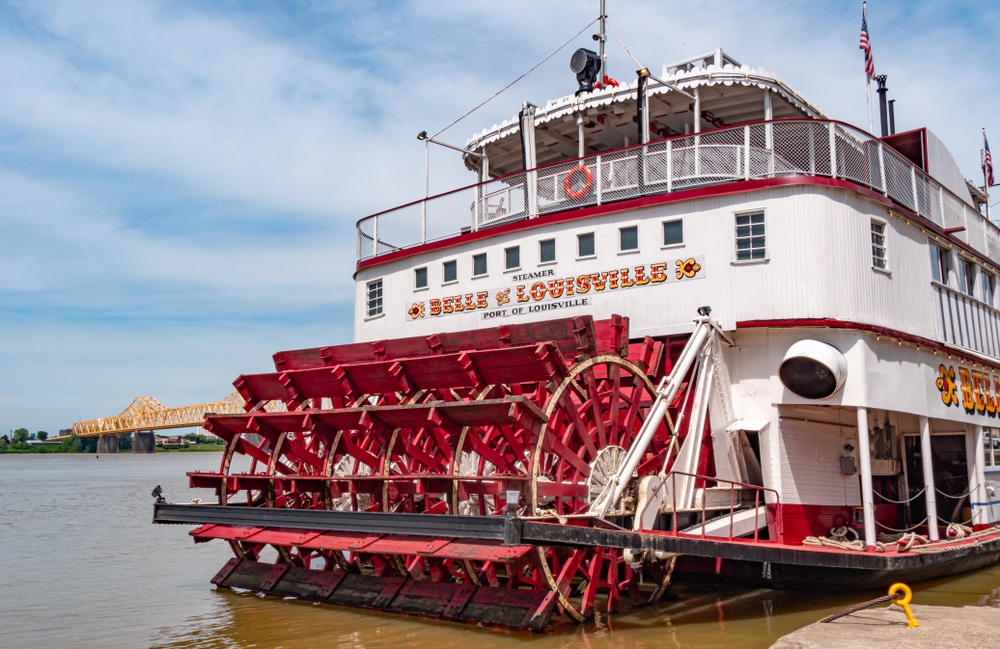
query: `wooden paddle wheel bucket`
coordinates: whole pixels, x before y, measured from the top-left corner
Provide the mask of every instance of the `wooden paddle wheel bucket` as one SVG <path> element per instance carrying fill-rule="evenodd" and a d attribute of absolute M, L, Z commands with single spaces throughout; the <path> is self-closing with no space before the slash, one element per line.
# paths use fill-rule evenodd
<path fill-rule="evenodd" d="M 319 509 L 346 512 L 389 512 L 432 515 L 554 517 L 565 525 L 587 524 L 582 515 L 639 430 L 654 399 L 654 382 L 664 371 L 663 345 L 650 339 L 629 344 L 627 317 L 600 321 L 582 317 L 470 331 L 275 353 L 276 372 L 241 376 L 234 383 L 246 402 L 245 415 L 206 416 L 205 427 L 227 443 L 219 473 L 189 473 L 191 487 L 215 489 L 219 505 L 253 508 Z M 623 596 L 638 604 L 664 579 L 663 566 L 647 565 L 643 575 L 622 558 L 620 550 L 597 547 L 541 547 L 446 536 L 279 529 L 253 525 L 252 512 L 246 526 L 204 525 L 191 532 L 197 542 L 219 537 L 231 543 L 235 556 L 212 581 L 220 585 L 362 607 L 541 630 L 557 612 L 579 622 L 593 616 L 597 604 L 614 612 Z M 637 471 L 639 476 L 655 474 L 662 468 L 672 440 L 663 423 Z M 286 412 L 263 411 L 268 401 L 284 402 Z M 622 511 L 621 524 L 630 525 L 631 512 Z"/>

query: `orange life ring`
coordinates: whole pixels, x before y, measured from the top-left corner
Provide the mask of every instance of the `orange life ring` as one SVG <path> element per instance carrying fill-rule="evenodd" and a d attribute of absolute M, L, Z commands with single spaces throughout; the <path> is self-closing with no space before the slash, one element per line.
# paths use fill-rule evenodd
<path fill-rule="evenodd" d="M 591 188 L 593 183 L 593 176 L 591 171 L 586 166 L 580 165 L 571 170 L 566 176 L 564 182 L 564 191 L 567 197 L 574 199 L 582 198 Z M 572 181 L 578 174 L 582 174 L 584 179 L 584 185 L 577 191 L 572 190 Z"/>

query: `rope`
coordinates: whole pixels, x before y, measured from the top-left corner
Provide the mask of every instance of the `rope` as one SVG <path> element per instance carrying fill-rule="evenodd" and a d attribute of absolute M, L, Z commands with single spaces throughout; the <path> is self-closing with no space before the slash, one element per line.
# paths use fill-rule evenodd
<path fill-rule="evenodd" d="M 612 32 L 618 40 L 621 45 L 626 52 L 632 59 L 639 68 L 643 67 L 642 65 L 629 49 L 623 40 L 614 29 L 611 25 L 609 21 L 605 17 L 605 24 Z"/>
<path fill-rule="evenodd" d="M 927 520 L 926 516 L 923 520 L 909 527 L 901 529 L 892 528 L 885 524 L 878 521 L 875 522 L 877 526 L 888 531 L 900 534 L 913 531 L 928 521 Z"/>
<path fill-rule="evenodd" d="M 454 126 L 480 108 L 491 101 L 517 83 L 551 58 L 600 19 L 596 18 L 586 25 L 578 32 L 543 59 L 531 68 L 522 74 L 485 100 L 449 124 L 432 135 L 429 139 L 434 139 L 447 130 Z"/>
<path fill-rule="evenodd" d="M 971 491 L 971 486 L 959 495 L 950 495 L 945 493 L 936 487 L 935 488 L 936 493 L 942 496 L 942 497 L 955 500 L 964 498 L 970 495 Z"/>
<path fill-rule="evenodd" d="M 895 593 L 857 604 L 848 607 L 819 620 L 820 623 L 827 623 L 863 609 L 868 608 L 877 604 L 902 598 L 904 596 L 900 593 Z"/>
<path fill-rule="evenodd" d="M 830 529 L 829 536 L 810 536 L 803 539 L 803 545 L 823 546 L 856 551 L 866 551 L 866 545 L 864 541 L 860 539 L 857 531 L 850 527 L 845 526 Z M 875 545 L 877 552 L 885 552 L 885 544 L 877 541 Z M 854 538 L 847 538 L 852 535 Z"/>
<path fill-rule="evenodd" d="M 910 502 L 921 496 L 926 490 L 926 487 L 920 490 L 920 491 L 910 498 L 905 500 L 893 500 L 883 495 L 879 492 L 873 488 L 873 493 L 883 500 L 890 503 L 897 504 L 905 504 Z"/>

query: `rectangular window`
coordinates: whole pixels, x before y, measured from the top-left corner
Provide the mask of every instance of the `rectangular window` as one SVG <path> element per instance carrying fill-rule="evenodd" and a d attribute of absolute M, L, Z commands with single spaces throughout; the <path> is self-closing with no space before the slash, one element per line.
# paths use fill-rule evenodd
<path fill-rule="evenodd" d="M 996 276 L 988 272 L 984 271 L 980 274 L 982 289 L 982 301 L 990 306 L 995 306 Z"/>
<path fill-rule="evenodd" d="M 443 263 L 443 282 L 445 283 L 457 281 L 457 263 L 454 259 Z"/>
<path fill-rule="evenodd" d="M 414 270 L 414 285 L 416 289 L 425 288 L 428 286 L 428 276 L 426 267 L 422 267 Z"/>
<path fill-rule="evenodd" d="M 552 262 L 556 260 L 555 243 L 555 239 L 549 239 L 547 240 L 543 240 L 539 242 L 539 263 Z"/>
<path fill-rule="evenodd" d="M 578 244 L 578 257 L 589 257 L 595 255 L 595 240 L 594 233 L 577 234 Z"/>
<path fill-rule="evenodd" d="M 639 249 L 638 236 L 638 230 L 637 226 L 630 226 L 628 227 L 620 228 L 620 251 L 624 252 L 631 251 L 636 251 Z"/>
<path fill-rule="evenodd" d="M 663 246 L 669 246 L 683 244 L 683 220 L 663 221 Z"/>
<path fill-rule="evenodd" d="M 941 249 L 935 245 L 930 244 L 929 247 L 932 275 L 932 279 L 940 283 L 944 283 L 942 279 L 942 272 Z"/>
<path fill-rule="evenodd" d="M 930 249 L 933 279 L 945 285 L 950 285 L 950 277 L 952 264 L 950 252 L 934 244 L 930 244 Z"/>
<path fill-rule="evenodd" d="M 381 279 L 370 281 L 367 285 L 367 317 L 371 318 L 383 314 L 383 283 Z"/>
<path fill-rule="evenodd" d="M 887 269 L 886 230 L 886 224 L 883 222 L 872 220 L 871 225 L 872 267 L 880 269 Z"/>
<path fill-rule="evenodd" d="M 505 249 L 505 270 L 510 270 L 520 268 L 519 245 Z"/>
<path fill-rule="evenodd" d="M 736 245 L 736 259 L 740 261 L 766 259 L 764 212 L 759 213 L 736 215 L 735 239 Z"/>
<path fill-rule="evenodd" d="M 487 274 L 487 253 L 481 253 L 473 256 L 473 276 L 475 277 L 482 276 Z"/>
<path fill-rule="evenodd" d="M 962 259 L 961 266 L 963 276 L 962 288 L 965 293 L 970 296 L 974 296 L 977 268 L 975 263 Z"/>

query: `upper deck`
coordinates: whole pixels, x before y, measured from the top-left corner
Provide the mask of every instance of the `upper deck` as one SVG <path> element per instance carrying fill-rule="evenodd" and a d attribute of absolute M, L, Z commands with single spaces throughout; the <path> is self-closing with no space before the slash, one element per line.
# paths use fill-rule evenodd
<path fill-rule="evenodd" d="M 714 185 L 795 176 L 821 177 L 848 181 L 883 195 L 906 212 L 978 256 L 1000 260 L 1000 229 L 974 209 L 967 190 L 964 197 L 935 179 L 894 148 L 860 129 L 835 121 L 812 119 L 786 119 L 747 124 L 670 138 L 510 174 L 366 217 L 357 223 L 357 249 L 359 268 L 405 255 L 411 249 L 437 242 L 458 241 L 462 234 L 545 215 L 636 198 L 689 191 Z"/>
<path fill-rule="evenodd" d="M 831 120 L 774 73 L 744 65 L 720 50 L 663 66 L 661 79 L 642 70 L 635 82 L 562 97 L 539 107 L 526 103 L 518 115 L 471 137 L 464 151 L 465 165 L 479 174 L 479 183 L 369 216 L 357 223 L 357 255 L 360 268 L 417 247 L 503 224 L 640 197 L 687 191 L 712 185 L 791 176 L 808 176 L 847 180 L 877 192 L 981 256 L 996 259 L 1000 245 L 1000 231 L 975 209 L 970 191 L 950 155 L 931 134 L 922 129 L 882 140 L 848 125 Z"/>
<path fill-rule="evenodd" d="M 475 326 L 471 319 L 544 317 L 548 308 L 603 316 L 615 312 L 632 316 L 634 331 L 654 336 L 690 328 L 690 315 L 699 305 L 712 303 L 728 328 L 746 322 L 833 319 L 897 332 L 1000 359 L 1000 314 L 996 286 L 1000 271 L 1000 230 L 979 213 L 971 188 L 942 144 L 926 129 L 881 138 L 823 115 L 773 75 L 721 60 L 681 65 L 666 71 L 655 92 L 618 87 L 555 100 L 541 109 L 527 106 L 518 119 L 490 128 L 471 139 L 465 163 L 481 175 L 479 183 L 373 215 L 357 222 L 356 338 L 365 339 L 394 336 L 401 326 L 412 333 Z M 664 269 L 685 262 L 701 269 L 696 283 L 670 280 Z M 751 217 L 759 220 L 743 226 L 748 232 L 767 231 L 767 249 L 743 255 L 759 243 L 743 237 L 740 223 Z M 506 299 L 514 297 L 537 308 L 503 311 Z M 667 240 L 667 227 L 683 227 L 683 244 Z M 585 252 L 577 244 L 581 235 L 599 243 Z M 623 129 L 637 119 L 636 144 Z M 643 295 L 610 289 L 644 286 Z M 643 131 L 668 135 L 645 143 Z"/>

